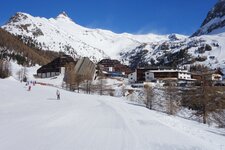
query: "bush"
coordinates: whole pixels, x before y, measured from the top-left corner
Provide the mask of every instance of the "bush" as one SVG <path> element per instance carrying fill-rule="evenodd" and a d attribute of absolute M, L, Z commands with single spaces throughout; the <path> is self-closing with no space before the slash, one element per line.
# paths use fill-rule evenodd
<path fill-rule="evenodd" d="M 219 128 L 225 128 L 225 111 L 219 111 L 221 112 L 213 113 L 212 116 L 213 120 L 215 121 Z"/>
<path fill-rule="evenodd" d="M 7 61 L 0 60 L 0 78 L 6 78 L 10 76 L 11 74 L 10 63 Z"/>

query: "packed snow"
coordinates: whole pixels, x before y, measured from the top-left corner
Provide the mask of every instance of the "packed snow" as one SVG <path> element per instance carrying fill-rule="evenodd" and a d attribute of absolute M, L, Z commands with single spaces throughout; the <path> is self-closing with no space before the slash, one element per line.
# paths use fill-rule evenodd
<path fill-rule="evenodd" d="M 1 93 L 0 106 L 0 149 L 5 150 L 13 150 L 17 149 L 30 150 L 60 150 L 64 149 L 69 150 L 90 150 L 88 149 L 97 150 L 146 150 L 152 149 L 157 150 L 173 150 L 177 149 L 182 150 L 221 150 L 225 149 L 225 131 L 195 122 L 149 110 L 144 107 L 134 103 L 127 101 L 122 98 L 118 98 L 106 96 L 88 95 L 71 92 L 60 89 L 61 100 L 56 100 L 56 92 L 57 88 L 39 85 L 32 86 L 31 91 L 28 91 L 28 87 L 11 77 L 7 79 L 0 79 L 0 89 Z"/>

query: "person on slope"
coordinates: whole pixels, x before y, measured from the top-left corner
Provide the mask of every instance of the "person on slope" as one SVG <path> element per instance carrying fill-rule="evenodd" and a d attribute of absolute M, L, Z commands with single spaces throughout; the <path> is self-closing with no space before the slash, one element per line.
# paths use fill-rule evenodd
<path fill-rule="evenodd" d="M 28 91 L 31 91 L 31 85 L 28 86 Z"/>
<path fill-rule="evenodd" d="M 58 89 L 57 89 L 56 93 L 57 97 L 57 100 L 60 100 L 60 93 Z"/>

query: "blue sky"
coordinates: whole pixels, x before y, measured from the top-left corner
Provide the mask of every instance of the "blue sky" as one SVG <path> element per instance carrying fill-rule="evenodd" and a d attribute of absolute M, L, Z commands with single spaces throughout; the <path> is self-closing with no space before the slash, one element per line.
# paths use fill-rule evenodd
<path fill-rule="evenodd" d="M 136 34 L 153 33 L 164 34 L 177 33 L 189 35 L 198 29 L 208 12 L 218 0 L 66 0 L 35 0 L 2 0 L 0 7 L 0 25 L 2 25 L 13 15 L 17 12 L 25 12 L 35 16 L 47 17 L 48 18 L 57 16 L 60 12 L 65 11 L 69 16 L 72 19 L 77 23 L 83 26 L 95 28 L 99 28 L 108 29 L 118 33 L 127 32 Z"/>

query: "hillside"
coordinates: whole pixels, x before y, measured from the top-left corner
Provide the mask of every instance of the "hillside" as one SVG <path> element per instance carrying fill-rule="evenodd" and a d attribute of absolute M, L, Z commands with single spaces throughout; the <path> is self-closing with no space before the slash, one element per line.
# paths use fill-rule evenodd
<path fill-rule="evenodd" d="M 82 150 L 87 149 L 97 150 L 101 149 L 114 150 L 147 150 L 152 149 L 163 150 L 167 149 L 192 150 L 218 150 L 224 147 L 225 137 L 221 134 L 224 134 L 222 130 L 217 129 L 195 122 L 176 117 L 170 116 L 149 110 L 144 107 L 124 101 L 124 99 L 105 96 L 89 95 L 79 94 L 60 90 L 61 94 L 61 100 L 56 100 L 56 88 L 38 85 L 32 87 L 32 91 L 27 91 L 27 87 L 12 78 L 9 78 L 4 80 L 0 79 L 0 89 L 2 96 L 0 100 L 0 118 L 1 122 L 0 127 L 0 149 L 9 150 L 17 149 L 30 150 L 60 150 L 65 149 L 67 150 L 78 149 Z"/>
<path fill-rule="evenodd" d="M 57 56 L 58 56 L 58 53 L 53 52 L 49 51 L 43 51 L 26 45 L 22 42 L 16 37 L 14 36 L 2 29 L 0 29 L 0 53 L 1 59 L 4 58 L 12 61 L 16 61 L 18 64 L 27 65 L 29 65 L 28 66 L 37 64 L 42 65 L 47 63 L 53 59 Z"/>

